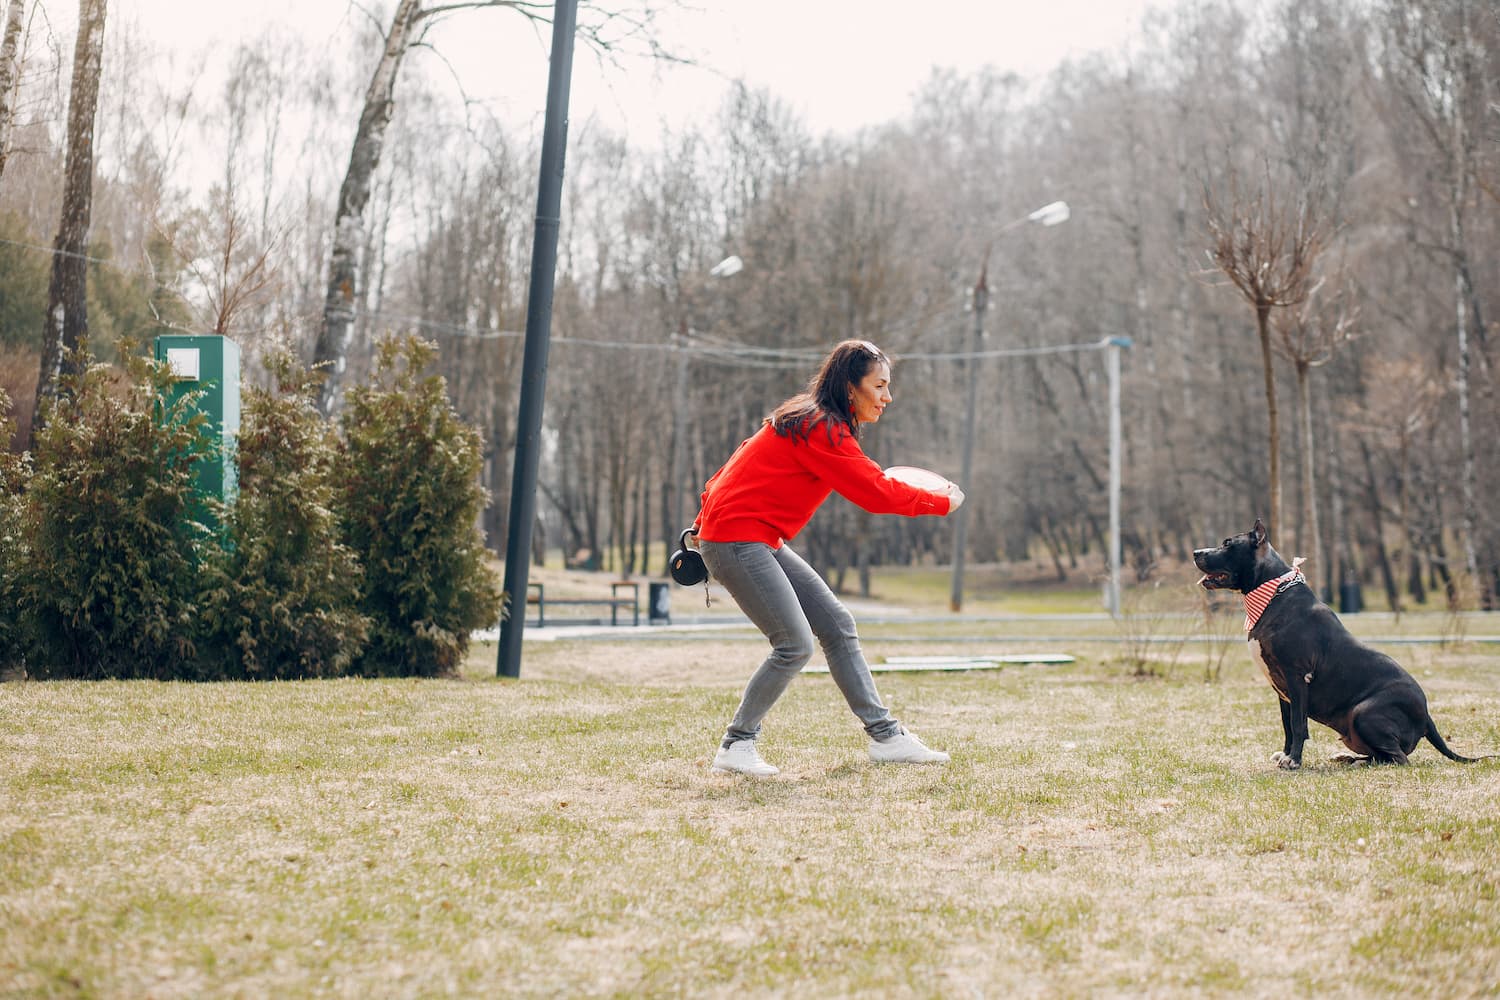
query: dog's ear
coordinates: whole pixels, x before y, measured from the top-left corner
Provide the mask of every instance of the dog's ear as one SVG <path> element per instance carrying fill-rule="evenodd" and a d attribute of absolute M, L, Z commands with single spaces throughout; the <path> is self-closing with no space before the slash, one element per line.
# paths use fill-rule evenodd
<path fill-rule="evenodd" d="M 1267 540 L 1266 533 L 1266 529 L 1262 520 L 1257 518 L 1250 532 L 1251 539 L 1256 548 L 1258 549 L 1264 546 Z"/>

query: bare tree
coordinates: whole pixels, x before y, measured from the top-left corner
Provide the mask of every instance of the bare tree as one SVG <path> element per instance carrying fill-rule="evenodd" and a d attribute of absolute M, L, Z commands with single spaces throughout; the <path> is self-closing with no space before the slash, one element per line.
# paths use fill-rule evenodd
<path fill-rule="evenodd" d="M 319 404 L 326 414 L 331 410 L 347 355 L 356 309 L 358 257 L 363 240 L 364 214 L 395 106 L 395 85 L 406 53 L 423 42 L 426 29 L 443 15 L 480 8 L 502 8 L 515 11 L 535 22 L 547 22 L 546 7 L 531 0 L 458 0 L 425 4 L 423 0 L 399 0 L 388 30 L 384 34 L 384 48 L 369 82 L 348 166 L 338 198 L 323 316 L 314 351 L 314 363 L 326 365 L 329 370 L 320 390 Z M 649 7 L 630 15 L 608 14 L 603 19 L 610 28 L 636 32 L 649 24 L 653 15 Z M 601 25 L 579 25 L 580 36 L 604 53 L 613 46 Z"/>
<path fill-rule="evenodd" d="M 42 360 L 32 424 L 33 432 L 42 425 L 48 405 L 56 395 L 58 378 L 87 335 L 86 276 L 86 253 L 92 201 L 94 123 L 100 80 L 107 0 L 81 0 L 70 96 L 62 216 L 54 247 L 44 331 Z"/>
<path fill-rule="evenodd" d="M 1304 545 L 1310 545 L 1312 566 L 1334 587 L 1338 582 L 1324 563 L 1316 497 L 1315 456 L 1310 371 L 1331 361 L 1338 347 L 1351 337 L 1359 315 L 1346 278 L 1341 274 L 1333 279 L 1321 280 L 1310 289 L 1302 304 L 1280 312 L 1274 325 L 1278 336 L 1277 347 L 1292 363 L 1296 379 L 1300 439 L 1302 504 L 1299 537 Z"/>
<path fill-rule="evenodd" d="M 272 232 L 262 242 L 247 214 L 236 205 L 231 191 L 217 187 L 211 194 L 212 210 L 208 218 L 200 218 L 172 233 L 159 227 L 158 231 L 182 261 L 186 272 L 199 286 L 205 306 L 201 313 L 204 325 L 214 333 L 224 337 L 236 331 L 236 325 L 247 310 L 253 309 L 273 292 L 278 279 L 276 262 L 286 232 Z"/>
<path fill-rule="evenodd" d="M 1223 205 L 1210 188 L 1205 191 L 1204 202 L 1211 239 L 1210 258 L 1254 310 L 1260 346 L 1268 420 L 1269 472 L 1269 515 L 1265 522 L 1271 538 L 1279 537 L 1281 503 L 1280 432 L 1273 363 L 1271 319 L 1272 309 L 1298 305 L 1306 299 L 1313 264 L 1321 247 L 1320 223 L 1309 192 L 1301 192 L 1290 209 L 1283 205 L 1267 167 L 1261 187 L 1251 196 L 1241 191 L 1237 175 L 1232 169 L 1228 179 L 1228 205 Z"/>
<path fill-rule="evenodd" d="M 1480 15 L 1467 0 L 1434 0 L 1419 4 L 1392 2 L 1385 4 L 1390 56 L 1384 68 L 1398 99 L 1421 126 L 1420 130 L 1436 156 L 1442 184 L 1441 198 L 1447 217 L 1444 244 L 1432 248 L 1447 257 L 1452 265 L 1454 327 L 1458 352 L 1456 381 L 1462 461 L 1462 540 L 1466 568 L 1471 576 L 1478 577 L 1477 466 L 1471 416 L 1471 368 L 1476 355 L 1482 367 L 1485 361 L 1486 334 L 1469 246 L 1471 187 L 1478 175 L 1478 150 L 1485 115 L 1492 111 L 1482 43 L 1477 30 Z M 1493 603 L 1495 596 L 1487 574 L 1483 591 L 1486 607 Z"/>
<path fill-rule="evenodd" d="M 15 112 L 13 103 L 20 74 L 20 62 L 18 54 L 23 18 L 23 0 L 6 0 L 6 14 L 3 38 L 0 42 L 0 175 L 3 175 L 4 168 L 10 149 L 10 138 Z"/>
<path fill-rule="evenodd" d="M 817 136 L 773 95 L 740 89 L 726 105 L 717 131 L 676 132 L 650 148 L 574 142 L 561 236 L 546 483 L 550 540 L 638 567 L 643 537 L 674 543 L 701 481 L 805 375 L 809 356 L 841 336 L 870 337 L 900 357 L 897 414 L 867 439 L 876 458 L 954 468 L 965 367 L 952 357 L 973 329 L 962 302 L 980 246 L 1009 209 L 1065 197 L 1076 207 L 1072 224 L 1044 240 L 1010 242 L 988 274 L 993 288 L 985 349 L 1043 353 L 987 360 L 969 552 L 978 562 L 1040 559 L 1059 575 L 1096 572 L 1104 495 L 1098 355 L 1057 353 L 1115 331 L 1135 338 L 1125 373 L 1127 546 L 1145 567 L 1234 523 L 1250 497 L 1267 513 L 1262 406 L 1271 422 L 1276 528 L 1342 582 L 1341 563 L 1404 602 L 1470 561 L 1463 514 L 1471 504 L 1479 577 L 1500 586 L 1500 441 L 1493 373 L 1500 250 L 1500 8 L 1474 0 L 1278 0 L 1252 17 L 1244 0 L 1198 0 L 1161 15 L 1124 56 L 1070 62 L 1033 89 L 996 74 L 936 73 L 906 117 L 848 136 Z M 121 267 L 165 263 L 153 217 L 192 268 L 160 267 L 162 287 L 191 288 L 201 329 L 295 329 L 309 350 L 323 325 L 326 361 L 345 359 L 344 386 L 359 376 L 371 334 L 408 324 L 443 340 L 442 366 L 459 412 L 490 429 L 491 536 L 502 538 L 519 349 L 533 148 L 415 60 L 485 14 L 526 31 L 518 1 L 387 0 L 346 58 L 303 59 L 276 34 L 249 40 L 228 62 L 228 100 L 203 100 L 203 74 L 154 73 L 152 46 L 126 47 L 115 6 L 99 95 L 88 253 L 90 339 L 105 343 L 152 288 L 118 281 Z M 26 351 L 20 383 L 30 393 L 50 260 L 39 253 L 62 213 L 68 53 L 26 54 L 0 204 L 0 381 L 10 352 Z M 849 580 L 893 559 L 952 557 L 941 520 L 869 519 L 834 501 L 802 537 L 817 565 Z M 1327 255 L 1308 261 L 1336 225 L 1361 308 L 1361 348 L 1326 360 L 1319 338 L 1343 326 Z M 232 191 L 229 205 L 181 192 L 184 147 L 205 137 L 220 143 L 217 180 Z M 1192 279 L 1212 231 L 1240 297 Z M 1433 394 L 1418 420 L 1403 421 L 1406 382 L 1379 374 L 1395 358 Z M 339 304 L 329 258 L 341 180 L 338 261 L 353 323 L 335 350 Z M 275 261 L 285 289 L 274 296 L 256 262 L 296 212 Z M 744 274 L 715 286 L 703 274 L 730 252 L 745 259 Z M 1245 299 L 1270 337 L 1271 362 L 1250 348 Z M 1297 406 L 1283 454 L 1276 392 Z M 673 399 L 672 434 L 640 399 Z M 364 107 L 358 150 L 326 139 L 342 121 L 352 141 Z M 1281 458 L 1299 491 L 1284 512 Z M 390 18 L 400 6 L 408 18 L 404 48 Z M 1237 186 L 1220 163 L 1241 167 Z"/>
<path fill-rule="evenodd" d="M 1384 585 L 1389 608 L 1399 614 L 1403 609 L 1395 563 L 1407 563 L 1407 589 L 1416 603 L 1425 603 L 1422 564 L 1424 557 L 1437 566 L 1447 579 L 1448 570 L 1439 553 L 1441 529 L 1422 510 L 1421 498 L 1433 480 L 1434 450 L 1428 445 L 1444 402 L 1444 390 L 1424 364 L 1414 358 L 1376 358 L 1364 368 L 1367 400 L 1352 404 L 1345 417 L 1350 437 L 1358 444 L 1364 469 L 1363 500 L 1374 529 L 1366 534 Z M 1404 542 L 1394 557 L 1386 550 L 1385 517 L 1393 518 Z M 1383 495 L 1394 492 L 1394 503 Z M 1377 470 L 1377 460 L 1386 468 Z"/>

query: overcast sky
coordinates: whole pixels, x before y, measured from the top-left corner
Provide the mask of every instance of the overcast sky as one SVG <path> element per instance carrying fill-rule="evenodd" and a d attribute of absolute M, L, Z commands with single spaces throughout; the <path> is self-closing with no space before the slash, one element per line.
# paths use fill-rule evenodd
<path fill-rule="evenodd" d="M 575 123 L 594 118 L 630 132 L 632 140 L 649 142 L 664 120 L 675 123 L 704 117 L 719 105 L 727 79 L 740 77 L 785 99 L 816 133 L 853 130 L 905 116 L 913 94 L 935 66 L 970 72 L 987 65 L 1035 79 L 1067 58 L 1098 50 L 1116 50 L 1134 33 L 1146 9 L 1171 5 L 1170 0 L 769 0 L 687 0 L 662 21 L 664 42 L 706 68 L 663 68 L 637 57 L 620 66 L 603 66 L 581 45 L 576 52 L 570 117 Z M 432 37 L 470 96 L 493 102 L 507 118 L 539 117 L 544 104 L 549 36 L 530 31 L 521 17 L 501 10 L 455 14 Z M 223 3 L 218 0 L 122 0 L 111 4 L 110 17 L 135 26 L 153 43 L 190 52 L 212 44 L 223 47 L 269 23 L 281 22 L 330 47 L 353 19 L 367 17 L 345 0 L 261 0 L 255 3 Z"/>

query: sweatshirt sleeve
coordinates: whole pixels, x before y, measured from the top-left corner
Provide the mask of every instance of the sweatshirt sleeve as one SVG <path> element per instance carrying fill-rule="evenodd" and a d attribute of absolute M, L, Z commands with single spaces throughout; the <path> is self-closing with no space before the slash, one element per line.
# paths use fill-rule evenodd
<path fill-rule="evenodd" d="M 862 451 L 854 437 L 842 428 L 834 429 L 835 443 L 831 443 L 825 425 L 812 428 L 804 448 L 797 449 L 809 471 L 846 499 L 871 513 L 912 516 L 929 515 L 947 515 L 951 501 L 946 494 L 927 491 L 886 477 L 882 469 Z"/>

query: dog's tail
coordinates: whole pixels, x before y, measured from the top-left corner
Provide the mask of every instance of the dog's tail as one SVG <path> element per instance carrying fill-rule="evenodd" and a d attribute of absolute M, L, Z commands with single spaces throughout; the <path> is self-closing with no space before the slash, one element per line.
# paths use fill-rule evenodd
<path fill-rule="evenodd" d="M 1440 753 L 1452 760 L 1465 763 L 1472 763 L 1496 757 L 1497 755 L 1485 755 L 1477 758 L 1463 756 L 1451 750 L 1446 744 L 1430 716 L 1428 718 L 1425 736 Z"/>

